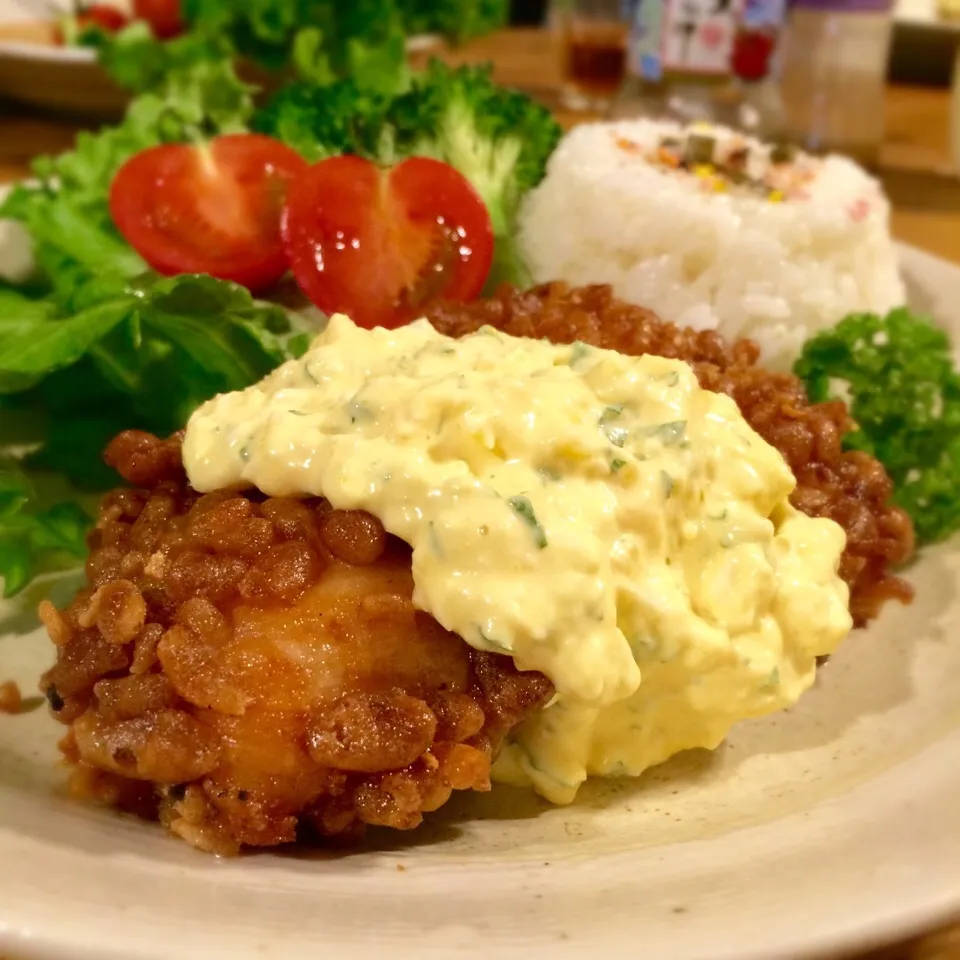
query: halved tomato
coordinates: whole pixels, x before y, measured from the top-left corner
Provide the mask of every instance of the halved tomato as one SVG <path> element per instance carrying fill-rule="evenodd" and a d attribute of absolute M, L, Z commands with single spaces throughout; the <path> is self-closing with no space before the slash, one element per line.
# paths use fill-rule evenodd
<path fill-rule="evenodd" d="M 183 32 L 185 28 L 182 17 L 180 0 L 133 0 L 133 13 L 136 18 L 147 21 L 150 25 L 155 36 L 161 39 L 167 39 L 177 36 Z"/>
<path fill-rule="evenodd" d="M 325 314 L 344 312 L 362 327 L 395 327 L 418 317 L 427 303 L 436 300 L 467 301 L 479 295 L 490 270 L 493 253 L 493 233 L 490 218 L 482 199 L 467 180 L 451 166 L 429 158 L 411 158 L 387 170 L 357 156 L 338 156 L 318 163 L 292 182 L 282 219 L 282 233 L 291 268 L 302 290 Z"/>
<path fill-rule="evenodd" d="M 206 273 L 260 290 L 279 280 L 289 267 L 280 234 L 280 218 L 290 181 L 310 168 L 298 153 L 272 138 L 251 134 L 221 136 L 204 145 L 172 144 L 155 147 L 135 155 L 120 168 L 110 188 L 110 211 L 119 231 L 149 265 L 162 274 Z"/>

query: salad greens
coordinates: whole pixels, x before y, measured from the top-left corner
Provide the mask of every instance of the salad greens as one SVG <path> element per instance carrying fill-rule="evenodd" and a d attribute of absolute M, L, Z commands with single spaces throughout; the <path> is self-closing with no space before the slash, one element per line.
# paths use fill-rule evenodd
<path fill-rule="evenodd" d="M 794 370 L 806 382 L 811 399 L 817 402 L 837 398 L 846 400 L 858 428 L 844 438 L 847 447 L 868 452 L 883 463 L 895 486 L 894 500 L 912 516 L 919 543 L 935 542 L 960 529 L 960 374 L 955 370 L 948 335 L 928 321 L 903 307 L 883 317 L 869 314 L 853 315 L 807 342 Z"/>
<path fill-rule="evenodd" d="M 23 287 L 0 282 L 0 446 L 29 451 L 22 461 L 5 466 L 0 474 L 0 574 L 10 595 L 41 571 L 75 561 L 82 552 L 83 511 L 72 500 L 49 507 L 48 480 L 52 474 L 80 489 L 105 489 L 116 479 L 96 455 L 119 429 L 135 427 L 166 433 L 179 428 L 196 405 L 221 390 L 247 386 L 306 344 L 286 341 L 292 334 L 290 318 L 278 307 L 256 303 L 244 289 L 206 277 L 157 278 L 117 232 L 108 211 L 109 186 L 118 167 L 137 152 L 160 143 L 199 140 L 213 134 L 244 130 L 253 109 L 249 88 L 238 81 L 228 60 L 194 55 L 168 74 L 158 68 L 148 91 L 132 102 L 122 123 L 95 134 L 80 134 L 74 150 L 56 158 L 40 157 L 34 164 L 35 181 L 17 186 L 0 207 L 0 216 L 20 221 L 30 234 L 40 274 Z M 160 48 L 151 38 L 148 49 Z"/>
<path fill-rule="evenodd" d="M 0 575 L 5 577 L 7 594 L 15 592 L 38 571 L 82 556 L 82 535 L 90 521 L 76 505 L 64 502 L 42 510 L 35 486 L 51 473 L 81 489 L 96 490 L 109 487 L 115 478 L 96 454 L 121 430 L 135 427 L 166 435 L 182 427 L 192 410 L 218 392 L 244 388 L 307 347 L 308 336 L 296 332 L 287 313 L 276 305 L 257 303 L 244 288 L 206 276 L 181 276 L 162 280 L 149 272 L 129 282 L 100 286 L 88 305 L 74 313 L 60 314 L 53 298 L 36 299 L 8 287 L 0 289 L 0 408 L 4 430 L 0 442 L 15 443 L 28 451 L 21 461 L 0 466 Z"/>
<path fill-rule="evenodd" d="M 158 90 L 172 77 L 188 77 L 199 64 L 206 63 L 216 64 L 218 69 L 233 72 L 232 59 L 235 52 L 226 37 L 210 36 L 200 33 L 189 33 L 168 41 L 160 41 L 155 38 L 148 23 L 136 21 L 115 34 L 97 31 L 90 34 L 88 44 L 97 48 L 99 63 L 120 86 L 135 93 Z M 226 91 L 235 90 L 236 77 L 226 83 Z"/>
<path fill-rule="evenodd" d="M 0 575 L 4 580 L 6 594 L 12 595 L 20 591 L 38 574 L 46 570 L 77 565 L 86 555 L 86 535 L 90 525 L 90 517 L 78 503 L 72 501 L 62 502 L 46 509 L 39 510 L 30 506 L 36 502 L 37 496 L 31 481 L 15 460 L 0 461 Z"/>
<path fill-rule="evenodd" d="M 514 246 L 516 218 L 521 197 L 544 177 L 547 161 L 560 139 L 561 129 L 549 111 L 523 94 L 496 85 L 488 65 L 453 69 L 434 59 L 425 71 L 415 76 L 407 93 L 390 99 L 369 94 L 348 80 L 326 87 L 303 83 L 288 85 L 252 118 L 252 129 L 284 141 L 311 162 L 341 153 L 355 153 L 389 165 L 411 156 L 427 156 L 449 163 L 469 180 L 486 203 L 496 238 L 495 260 L 489 283 L 491 287 L 505 281 L 527 286 L 530 277 Z"/>
<path fill-rule="evenodd" d="M 507 24 L 509 0 L 352 0 L 348 4 L 337 0 L 249 0 L 242 4 L 223 3 L 219 0 L 183 0 L 183 15 L 189 31 L 174 40 L 154 43 L 149 24 L 139 20 L 114 34 L 92 25 L 72 35 L 70 41 L 99 49 L 101 63 L 120 85 L 138 92 L 148 88 L 162 76 L 197 59 L 237 58 L 270 74 L 294 76 L 323 86 L 349 78 L 363 89 L 389 96 L 404 92 L 410 81 L 406 41 L 415 34 L 442 34 L 455 43 L 490 32 Z"/>
<path fill-rule="evenodd" d="M 165 76 L 152 89 L 132 101 L 121 124 L 95 133 L 80 133 L 74 150 L 57 157 L 39 157 L 32 167 L 37 181 L 17 186 L 0 207 L 0 216 L 23 222 L 32 237 L 36 259 L 49 285 L 49 299 L 63 313 L 98 302 L 147 269 L 144 263 L 120 235 L 112 223 L 108 207 L 109 187 L 118 168 L 134 154 L 162 143 L 201 140 L 213 135 L 243 131 L 254 109 L 250 89 L 238 80 L 228 59 L 197 59 Z"/>
<path fill-rule="evenodd" d="M 408 82 L 406 46 L 407 34 L 398 5 L 390 0 L 351 0 L 350 4 L 325 0 L 248 0 L 243 4 L 226 4 L 218 0 L 185 0 L 184 15 L 192 31 L 205 37 L 228 41 L 240 56 L 274 72 L 291 64 L 301 76 L 323 84 L 350 76 L 363 86 L 387 95 L 399 92 Z"/>
<path fill-rule="evenodd" d="M 192 30 L 214 36 L 227 36 L 241 54 L 270 69 L 279 69 L 288 63 L 305 30 L 320 36 L 331 66 L 338 71 L 348 70 L 359 49 L 369 51 L 393 47 L 398 40 L 402 49 L 408 36 L 438 33 L 458 42 L 490 32 L 506 25 L 509 11 L 509 0 L 351 0 L 347 3 L 336 0 L 247 0 L 242 4 L 225 3 L 220 0 L 183 0 L 183 14 Z"/>
<path fill-rule="evenodd" d="M 398 0 L 398 4 L 406 30 L 410 35 L 440 33 L 459 42 L 474 37 L 481 36 L 506 25 L 509 17 L 509 0 L 429 0 Z"/>
<path fill-rule="evenodd" d="M 291 75 L 324 85 L 349 77 L 363 87 L 389 96 L 402 92 L 408 84 L 407 41 L 415 35 L 440 35 L 456 43 L 491 32 L 507 24 L 510 0 L 321 0 L 247 0 L 243 3 L 225 3 L 220 0 L 181 0 L 187 33 L 150 49 L 142 40 L 152 36 L 149 24 L 140 20 L 114 33 L 92 23 L 81 27 L 73 17 L 64 21 L 65 42 L 99 48 L 103 65 L 120 84 L 135 91 L 146 89 L 145 78 L 178 67 L 204 49 L 241 60 L 273 75 Z"/>

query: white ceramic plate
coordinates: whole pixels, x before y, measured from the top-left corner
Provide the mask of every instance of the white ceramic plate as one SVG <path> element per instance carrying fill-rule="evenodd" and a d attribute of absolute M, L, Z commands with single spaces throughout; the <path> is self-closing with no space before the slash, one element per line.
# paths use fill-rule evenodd
<path fill-rule="evenodd" d="M 0 717 L 0 953 L 43 960 L 199 960 L 205 958 L 297 960 L 318 955 L 366 958 L 485 957 L 626 957 L 799 960 L 904 937 L 960 913 L 960 540 L 925 551 L 909 574 L 918 594 L 911 608 L 892 605 L 870 629 L 855 634 L 823 671 L 817 687 L 791 712 L 741 725 L 720 751 L 684 754 L 636 782 L 587 789 L 574 808 L 551 808 L 525 793 L 502 789 L 489 796 L 459 797 L 414 835 L 373 834 L 357 852 L 280 851 L 220 862 L 165 836 L 159 828 L 65 800 L 58 794 L 55 743 L 63 729 L 40 708 L 18 717 Z M 33 607 L 50 587 L 36 586 L 23 601 L 0 608 L 0 675 L 14 677 L 28 693 L 51 658 L 51 647 L 35 626 Z M 960 338 L 960 270 L 912 249 L 902 250 L 913 303 L 931 311 Z M 62 601 L 73 584 L 61 581 L 52 589 Z"/>
<path fill-rule="evenodd" d="M 104 119 L 119 115 L 126 101 L 126 94 L 114 85 L 97 65 L 94 51 L 83 48 L 54 46 L 53 37 L 54 15 L 57 9 L 70 10 L 71 0 L 0 0 L 0 97 L 31 107 Z M 113 5 L 129 13 L 129 0 L 114 0 Z"/>

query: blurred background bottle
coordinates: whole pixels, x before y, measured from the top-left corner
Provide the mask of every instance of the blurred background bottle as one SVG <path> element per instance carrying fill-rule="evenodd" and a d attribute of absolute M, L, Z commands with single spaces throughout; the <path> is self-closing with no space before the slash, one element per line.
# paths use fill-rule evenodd
<path fill-rule="evenodd" d="M 785 47 L 782 71 L 782 89 L 790 138 L 811 151 L 835 151 L 847 153 L 866 166 L 877 166 L 884 130 L 884 89 L 892 32 L 892 0 L 793 0 Z"/>
<path fill-rule="evenodd" d="M 633 0 L 627 65 L 628 79 L 613 111 L 616 116 L 641 115 L 675 119 L 683 123 L 706 121 L 728 125 L 768 139 L 780 138 L 784 129 L 784 114 L 777 84 L 777 53 L 785 15 L 786 0 Z"/>
<path fill-rule="evenodd" d="M 563 80 L 561 100 L 565 108 L 578 111 L 605 112 L 620 89 L 625 75 L 631 0 L 553 0 L 550 11 L 551 25 L 559 42 Z"/>

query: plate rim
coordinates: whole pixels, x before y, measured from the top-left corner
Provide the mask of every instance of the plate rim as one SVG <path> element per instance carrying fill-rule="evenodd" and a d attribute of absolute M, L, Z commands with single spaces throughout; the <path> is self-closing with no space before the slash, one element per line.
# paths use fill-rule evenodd
<path fill-rule="evenodd" d="M 658 955 L 685 960 L 817 960 L 850 956 L 902 942 L 960 917 L 960 865 L 946 857 L 938 866 L 952 867 L 950 888 L 936 898 L 922 894 L 907 904 L 876 900 L 882 916 L 864 911 L 812 927 L 805 940 L 784 941 L 782 929 L 796 919 L 796 913 L 780 923 L 780 939 L 766 948 L 762 941 L 745 946 L 742 940 L 710 950 L 684 950 Z M 132 948 L 128 939 L 120 942 L 104 936 L 76 944 L 67 928 L 39 933 L 31 929 L 16 935 L 0 914 L 0 949 L 16 951 L 10 960 L 168 960 L 163 946 L 148 945 L 143 949 Z M 469 960 L 487 955 L 485 946 L 496 947 L 497 956 L 531 960 L 547 950 L 561 960 L 581 957 L 589 939 L 579 930 L 564 943 L 531 942 L 513 945 L 496 940 L 467 947 L 460 942 L 455 953 Z M 960 726 L 907 761 L 929 769 L 937 765 L 937 754 L 951 754 L 960 743 Z M 423 957 L 432 960 L 450 955 L 434 941 L 425 945 L 408 941 L 389 941 L 390 953 L 401 960 Z M 775 831 L 784 819 L 802 823 L 808 811 L 799 811 L 784 818 L 730 832 L 706 842 L 734 845 L 747 833 Z M 830 809 L 856 803 L 855 794 L 895 775 L 896 767 L 812 809 L 829 817 Z M 251 945 L 251 950 L 234 953 L 238 960 L 252 960 L 256 956 L 274 956 L 279 960 L 299 960 L 301 941 L 288 941 L 274 954 Z M 607 957 L 636 957 L 627 940 L 637 930 L 626 926 L 612 942 L 601 944 Z M 331 948 L 349 950 L 360 960 L 373 960 L 381 955 L 359 936 L 348 942 L 331 939 Z M 180 947 L 183 956 L 191 960 L 207 955 L 209 943 L 190 938 Z M 207 871 L 196 885 L 210 880 L 218 866 L 203 854 L 188 849 L 185 854 Z M 589 858 L 608 863 L 632 855 L 628 850 Z M 254 862 L 255 855 L 223 863 L 228 871 L 238 864 Z M 170 873 L 184 869 L 182 863 L 164 863 Z M 153 862 L 146 858 L 134 864 L 135 870 Z M 136 922 L 124 918 L 119 933 Z M 221 927 L 216 926 L 206 940 L 210 941 Z M 263 856 L 269 860 L 274 856 L 267 851 Z M 316 938 L 302 945 L 316 945 Z"/>

